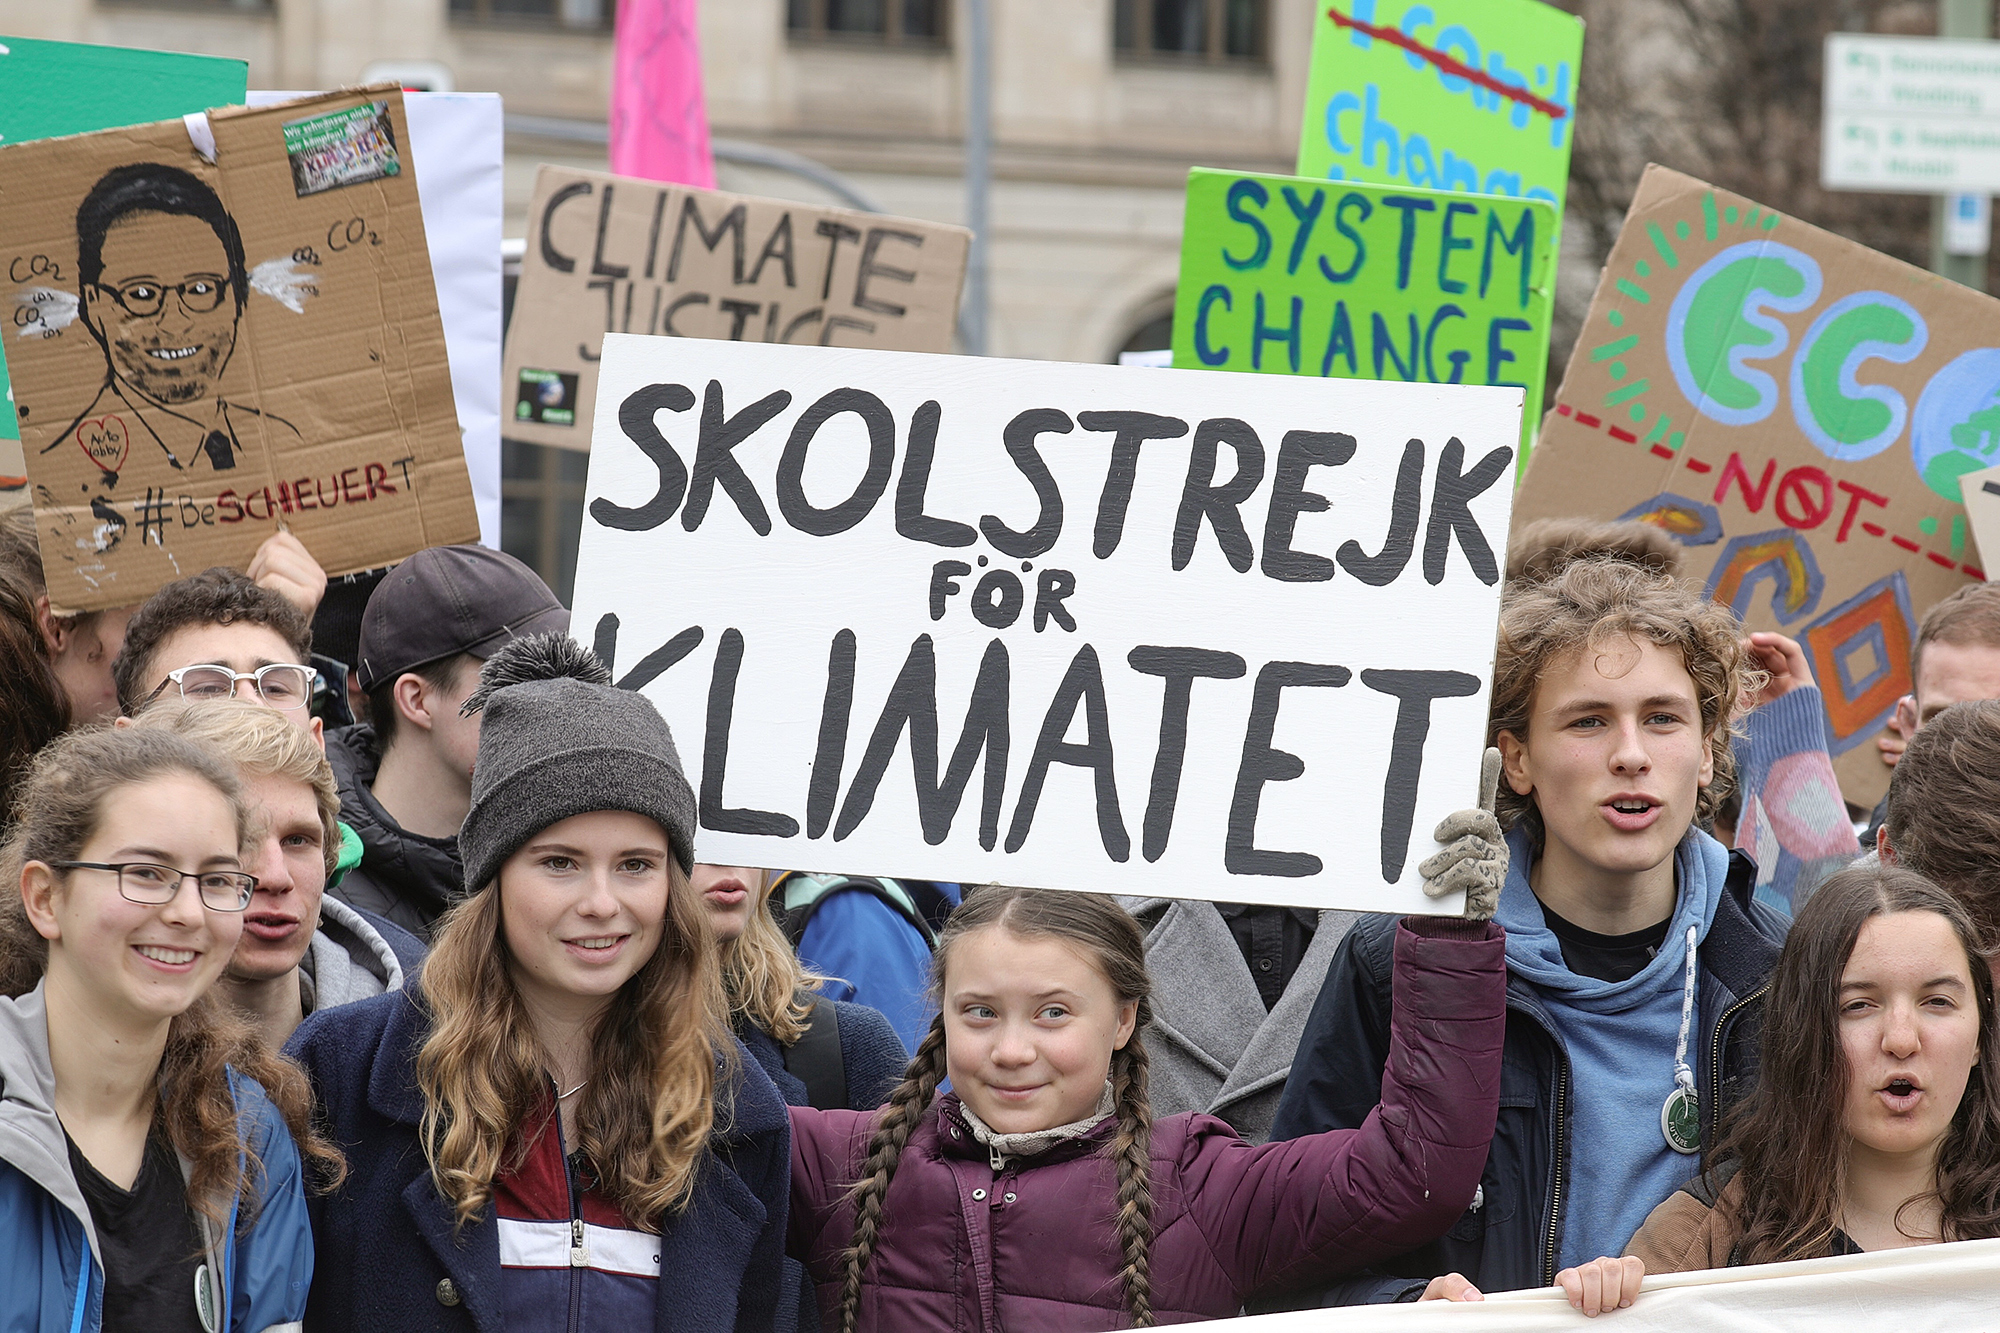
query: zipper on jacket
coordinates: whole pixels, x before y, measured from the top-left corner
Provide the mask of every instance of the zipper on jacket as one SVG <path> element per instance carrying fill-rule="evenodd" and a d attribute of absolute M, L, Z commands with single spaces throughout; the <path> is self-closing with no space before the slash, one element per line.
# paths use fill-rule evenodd
<path fill-rule="evenodd" d="M 589 1267 L 590 1260 L 585 1238 L 585 1224 L 581 1216 L 579 1196 L 575 1171 L 567 1150 L 558 1106 L 553 1113 L 553 1122 L 564 1171 L 569 1203 L 570 1222 L 569 1277 L 569 1307 L 566 1328 L 571 1333 L 582 1333 L 581 1306 L 583 1271 Z"/>
<path fill-rule="evenodd" d="M 1740 1010 L 1762 998 L 1770 989 L 1768 983 L 1725 1008 L 1716 1026 L 1711 1048 L 1710 1081 L 1711 1096 L 1716 1104 L 1710 1109 L 1711 1123 L 1715 1123 L 1720 1113 L 1720 1086 L 1721 1080 L 1720 1059 L 1724 1035 L 1732 1019 Z"/>
<path fill-rule="evenodd" d="M 1554 1117 L 1552 1123 L 1552 1151 L 1553 1179 L 1548 1228 L 1545 1241 L 1542 1286 L 1554 1286 L 1557 1267 L 1557 1236 L 1561 1224 L 1567 1160 L 1567 1102 L 1570 1085 L 1569 1067 L 1566 1056 L 1558 1082 Z"/>

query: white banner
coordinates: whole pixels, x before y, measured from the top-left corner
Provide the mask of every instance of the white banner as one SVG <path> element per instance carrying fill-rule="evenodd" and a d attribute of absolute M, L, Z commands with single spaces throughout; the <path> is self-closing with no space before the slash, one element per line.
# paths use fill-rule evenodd
<path fill-rule="evenodd" d="M 1492 1294 L 1480 1303 L 1431 1302 L 1401 1305 L 1374 1305 L 1202 1323 L 1193 1326 L 1226 1333 L 1410 1333 L 1447 1329 L 1467 1333 L 1541 1333 L 1546 1329 L 1589 1326 L 1603 1333 L 1773 1333 L 1820 1329 L 1896 1329 L 1938 1333 L 1989 1333 L 2000 1326 L 2000 1238 L 1781 1264 L 1709 1270 L 1649 1277 L 1633 1306 L 1588 1319 L 1573 1309 L 1558 1288 Z"/>
<path fill-rule="evenodd" d="M 1460 910 L 1423 897 L 1417 872 L 1437 819 L 1476 800 L 1522 391 L 1115 367 L 609 334 L 601 366 L 572 630 L 662 708 L 701 796 L 700 859 L 725 863 L 1395 912 Z"/>

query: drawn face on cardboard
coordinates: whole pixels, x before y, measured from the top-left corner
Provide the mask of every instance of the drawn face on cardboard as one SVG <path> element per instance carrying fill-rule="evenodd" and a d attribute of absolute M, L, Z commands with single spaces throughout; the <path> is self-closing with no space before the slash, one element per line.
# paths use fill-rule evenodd
<path fill-rule="evenodd" d="M 102 275 L 82 290 L 83 314 L 104 345 L 110 370 L 121 381 L 161 404 L 182 405 L 212 398 L 235 347 L 239 307 L 231 288 L 229 256 L 221 239 L 207 221 L 186 215 L 139 210 L 117 219 L 104 234 Z"/>

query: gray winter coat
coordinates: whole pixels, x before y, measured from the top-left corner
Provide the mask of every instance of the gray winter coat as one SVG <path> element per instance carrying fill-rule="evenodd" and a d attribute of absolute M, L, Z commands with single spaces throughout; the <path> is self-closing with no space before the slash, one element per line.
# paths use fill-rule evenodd
<path fill-rule="evenodd" d="M 1119 899 L 1146 931 L 1147 964 L 1153 983 L 1154 1020 L 1146 1035 L 1152 1111 L 1159 1118 L 1184 1112 L 1208 1113 L 1225 1120 L 1249 1143 L 1266 1142 L 1300 1040 L 1337 946 L 1359 914 L 1322 910 L 1313 940 L 1280 1001 L 1267 1012 L 1232 932 L 1212 902 L 1128 897 Z"/>

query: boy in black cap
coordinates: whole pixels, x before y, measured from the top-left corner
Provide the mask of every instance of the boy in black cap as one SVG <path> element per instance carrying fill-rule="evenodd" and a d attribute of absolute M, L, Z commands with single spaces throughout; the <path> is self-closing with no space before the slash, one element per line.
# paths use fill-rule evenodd
<path fill-rule="evenodd" d="M 476 687 L 482 661 L 517 637 L 568 630 L 569 613 L 533 571 L 512 556 L 477 545 L 426 548 L 397 566 L 372 593 L 361 623 L 356 674 L 369 703 L 370 722 L 331 733 L 326 747 L 339 784 L 343 817 L 361 837 L 363 860 L 333 892 L 350 904 L 379 914 L 427 939 L 434 921 L 464 892 L 458 834 L 470 806 L 472 769 L 478 746 L 480 718 L 461 716 L 460 708 Z"/>

